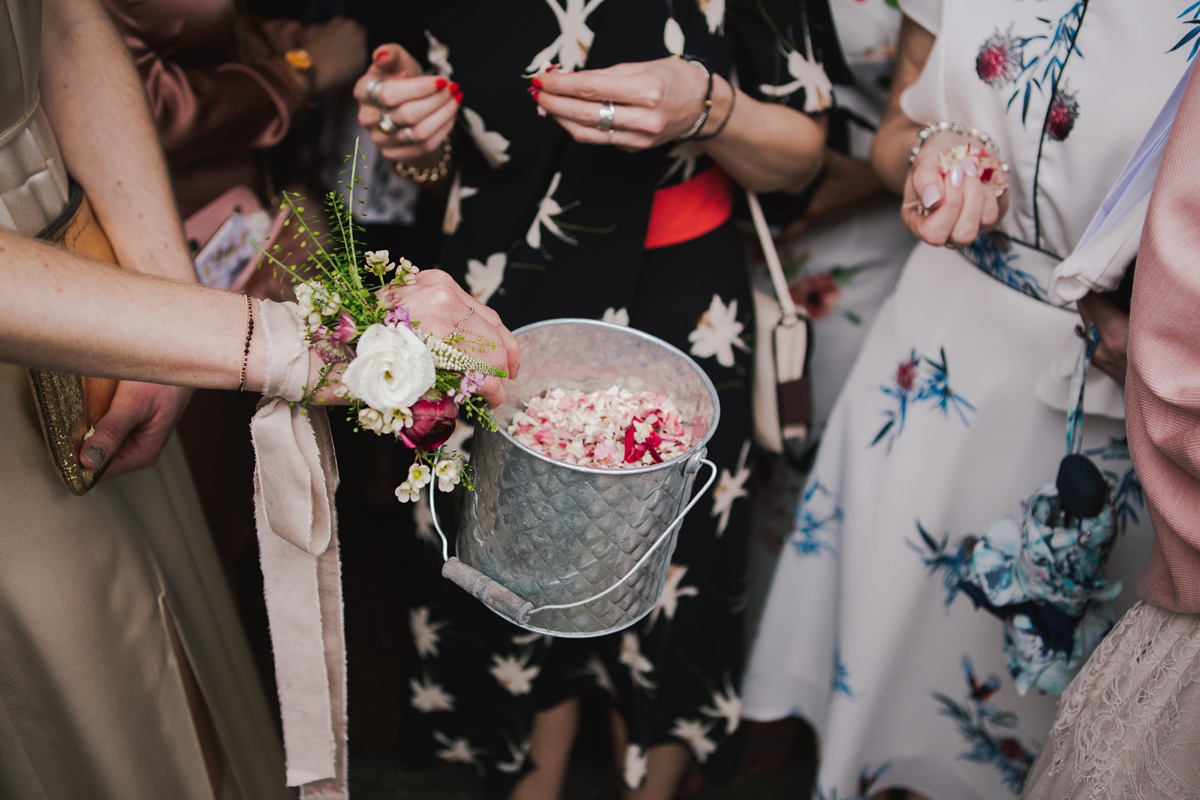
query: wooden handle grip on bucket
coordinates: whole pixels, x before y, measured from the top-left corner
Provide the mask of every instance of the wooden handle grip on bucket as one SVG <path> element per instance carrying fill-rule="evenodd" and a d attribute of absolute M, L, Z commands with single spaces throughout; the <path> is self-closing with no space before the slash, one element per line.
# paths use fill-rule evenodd
<path fill-rule="evenodd" d="M 442 575 L 456 584 L 494 611 L 520 625 L 526 625 L 534 608 L 532 603 L 523 599 L 507 588 L 455 557 L 450 557 L 443 566 Z"/>

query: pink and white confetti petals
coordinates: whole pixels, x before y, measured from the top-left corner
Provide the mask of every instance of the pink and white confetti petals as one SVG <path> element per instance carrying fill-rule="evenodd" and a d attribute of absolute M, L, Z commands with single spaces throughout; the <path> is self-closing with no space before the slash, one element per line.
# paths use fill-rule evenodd
<path fill-rule="evenodd" d="M 634 392 L 614 386 L 606 390 L 588 393 L 576 390 L 552 389 L 529 400 L 523 411 L 516 413 L 507 431 L 519 442 L 551 458 L 572 464 L 617 469 L 654 464 L 681 456 L 691 449 L 694 439 L 681 422 L 680 414 L 666 395 L 649 392 Z"/>

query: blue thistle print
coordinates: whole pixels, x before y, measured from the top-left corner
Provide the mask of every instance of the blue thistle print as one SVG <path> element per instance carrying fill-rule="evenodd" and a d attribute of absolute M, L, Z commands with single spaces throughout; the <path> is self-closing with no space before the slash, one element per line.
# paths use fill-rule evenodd
<path fill-rule="evenodd" d="M 1136 525 L 1140 522 L 1139 510 L 1145 510 L 1145 500 L 1144 489 L 1132 464 L 1122 475 L 1104 469 L 1104 474 L 1113 490 L 1113 497 L 1119 529 L 1122 534 L 1130 522 Z M 1106 445 L 1085 451 L 1086 455 L 1098 458 L 1102 461 L 1131 461 L 1127 437 L 1112 437 Z"/>
<path fill-rule="evenodd" d="M 847 796 L 844 800 L 865 800 L 870 794 L 882 775 L 890 766 L 890 762 L 885 762 L 877 767 L 863 766 L 856 781 L 855 793 L 851 796 Z M 818 787 L 815 791 L 815 800 L 843 800 L 839 796 L 836 786 L 827 793 Z"/>
<path fill-rule="evenodd" d="M 840 694 L 848 698 L 853 699 L 857 697 L 849 685 L 849 680 L 850 674 L 848 668 L 842 660 L 840 654 L 840 649 L 835 649 L 834 656 L 832 691 L 836 694 Z"/>
<path fill-rule="evenodd" d="M 961 588 L 976 540 L 973 536 L 964 537 L 955 551 L 951 552 L 948 547 L 949 541 L 948 532 L 939 542 L 932 537 L 918 520 L 916 526 L 923 544 L 907 541 L 908 546 L 921 555 L 924 564 L 932 574 L 943 573 L 943 584 L 947 594 L 945 604 L 947 608 L 956 598 Z"/>
<path fill-rule="evenodd" d="M 1010 96 L 1006 107 L 1011 109 L 1018 97 L 1022 97 L 1021 112 L 1022 125 L 1026 123 L 1034 88 L 1044 94 L 1047 88 L 1054 89 L 1068 57 L 1073 53 L 1082 59 L 1084 53 L 1074 44 L 1087 6 L 1087 0 L 1079 0 L 1063 15 L 1057 20 L 1039 18 L 1043 23 L 1054 26 L 1051 33 L 1013 39 L 1021 53 L 1022 67 L 1013 83 L 1018 84 Z M 1024 56 L 1029 45 L 1038 41 L 1046 41 L 1046 47 L 1042 52 L 1024 62 Z"/>
<path fill-rule="evenodd" d="M 911 350 L 909 356 L 900 362 L 890 383 L 879 387 L 884 394 L 895 401 L 895 408 L 885 409 L 882 413 L 886 420 L 868 447 L 873 447 L 886 439 L 886 453 L 890 451 L 896 439 L 903 433 L 910 407 L 922 403 L 940 410 L 946 417 L 952 407 L 963 423 L 969 426 L 965 411 L 975 411 L 974 406 L 950 388 L 948 362 L 944 347 L 940 351 L 940 360 L 935 360 Z"/>
<path fill-rule="evenodd" d="M 1015 737 L 1004 733 L 1015 728 L 1018 722 L 1017 716 L 1011 712 L 997 710 L 991 702 L 1001 687 L 999 676 L 992 675 L 982 682 L 977 677 L 970 658 L 964 654 L 963 666 L 969 692 L 963 703 L 937 692 L 930 694 L 941 706 L 937 713 L 953 720 L 962 738 L 971 746 L 959 758 L 982 764 L 990 764 L 998 770 L 1005 785 L 1016 795 L 1023 790 L 1028 773 L 1037 755 Z"/>
<path fill-rule="evenodd" d="M 983 271 L 1010 287 L 1036 299 L 1045 301 L 1048 296 L 1047 291 L 1033 275 L 1012 266 L 1012 262 L 1019 260 L 1020 256 L 1014 253 L 1011 241 L 1005 234 L 998 232 L 981 234 L 964 251 L 966 256 Z"/>
<path fill-rule="evenodd" d="M 798 555 L 804 557 L 818 555 L 824 552 L 835 552 L 833 546 L 821 538 L 822 534 L 831 530 L 835 524 L 840 524 L 843 518 L 843 514 L 837 494 L 826 487 L 819 480 L 813 479 L 806 489 L 796 512 L 796 525 L 790 539 Z"/>
<path fill-rule="evenodd" d="M 1196 39 L 1200 33 L 1200 1 L 1190 5 L 1178 15 L 1177 19 L 1183 19 L 1191 14 L 1191 19 L 1184 20 L 1184 24 L 1191 27 L 1177 44 L 1167 52 L 1174 52 L 1195 40 L 1188 57 L 1189 62 L 1193 59 L 1200 47 L 1200 39 Z"/>

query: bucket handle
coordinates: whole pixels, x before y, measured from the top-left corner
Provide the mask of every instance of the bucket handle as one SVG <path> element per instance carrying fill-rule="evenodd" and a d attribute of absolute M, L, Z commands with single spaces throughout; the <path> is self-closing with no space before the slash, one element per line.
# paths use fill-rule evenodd
<path fill-rule="evenodd" d="M 493 595 L 503 595 L 506 601 L 503 615 L 524 626 L 532 614 L 543 611 L 571 609 L 591 603 L 604 597 L 618 588 L 630 579 L 668 539 L 671 533 L 705 494 L 717 478 L 718 472 L 717 464 L 708 459 L 700 459 L 698 464 L 710 467 L 711 473 L 705 483 L 634 566 L 621 578 L 606 589 L 588 598 L 571 603 L 532 607 L 528 601 L 523 601 L 510 590 L 455 558 L 450 559 L 448 540 L 441 527 L 437 515 L 433 490 L 429 494 L 429 504 L 435 529 L 442 541 L 443 547 L 443 558 L 446 564 L 442 574 L 494 609 Z"/>

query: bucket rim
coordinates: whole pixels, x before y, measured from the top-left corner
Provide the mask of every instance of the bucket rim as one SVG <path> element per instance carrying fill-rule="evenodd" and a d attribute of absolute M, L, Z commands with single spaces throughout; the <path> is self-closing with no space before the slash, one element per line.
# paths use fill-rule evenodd
<path fill-rule="evenodd" d="M 713 406 L 713 417 L 704 435 L 685 453 L 660 463 L 636 467 L 612 469 L 574 464 L 554 459 L 534 450 L 515 439 L 502 425 L 497 425 L 496 432 L 523 452 L 541 461 L 582 474 L 612 476 L 644 474 L 674 467 L 695 457 L 697 453 L 703 450 L 714 434 L 720 421 L 721 413 L 719 398 L 714 385 L 708 375 L 692 357 L 673 345 L 651 334 L 629 327 L 592 319 L 580 318 L 554 318 L 525 325 L 512 332 L 515 337 L 522 333 L 540 328 L 567 324 L 582 325 L 605 329 L 642 339 L 677 354 L 696 372 L 708 393 Z"/>

